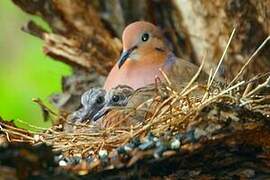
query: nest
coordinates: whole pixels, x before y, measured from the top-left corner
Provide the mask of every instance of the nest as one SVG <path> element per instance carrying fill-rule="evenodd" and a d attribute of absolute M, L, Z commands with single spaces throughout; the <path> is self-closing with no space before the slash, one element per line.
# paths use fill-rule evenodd
<path fill-rule="evenodd" d="M 235 137 L 246 135 L 251 131 L 268 127 L 270 111 L 269 104 L 269 95 L 261 94 L 269 85 L 270 81 L 270 77 L 266 74 L 255 77 L 248 81 L 241 81 L 235 84 L 221 86 L 214 81 L 214 76 L 210 76 L 208 82 L 205 84 L 194 83 L 202 68 L 202 65 L 198 72 L 191 80 L 186 87 L 179 91 L 174 90 L 170 85 L 170 81 L 167 79 L 166 87 L 155 86 L 158 94 L 137 107 L 130 109 L 125 108 L 117 109 L 110 115 L 104 117 L 102 122 L 108 122 L 106 128 L 98 129 L 95 125 L 83 124 L 72 124 L 77 129 L 73 132 L 69 132 L 63 131 L 63 123 L 58 124 L 51 128 L 42 131 L 38 133 L 33 133 L 17 128 L 7 123 L 1 122 L 1 131 L 4 132 L 9 142 L 25 142 L 35 145 L 42 143 L 52 146 L 55 152 L 61 152 L 63 157 L 81 157 L 80 163 L 85 162 L 90 158 L 92 161 L 85 166 L 80 166 L 80 171 L 85 173 L 90 170 L 94 170 L 127 166 L 130 167 L 145 156 L 157 158 L 174 156 L 178 151 L 191 151 L 211 142 L 220 140 L 232 136 L 232 134 L 241 134 Z M 143 121 L 134 121 L 138 114 L 144 112 Z M 256 86 L 253 85 L 258 82 L 263 79 L 265 80 Z M 40 101 L 36 101 L 44 108 L 46 108 Z M 47 107 L 47 113 L 54 115 Z M 74 170 L 74 165 L 68 167 Z M 259 143 L 266 143 L 265 139 Z M 65 119 L 62 116 L 56 118 Z M 147 104 L 147 108 L 145 111 L 145 104 Z M 126 158 L 127 153 L 129 158 Z"/>

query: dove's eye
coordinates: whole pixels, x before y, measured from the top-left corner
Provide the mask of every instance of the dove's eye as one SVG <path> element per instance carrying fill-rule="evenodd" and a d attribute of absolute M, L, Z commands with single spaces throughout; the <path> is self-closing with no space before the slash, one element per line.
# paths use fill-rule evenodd
<path fill-rule="evenodd" d="M 112 100 L 114 102 L 118 102 L 120 98 L 118 95 L 113 95 Z"/>
<path fill-rule="evenodd" d="M 97 96 L 96 102 L 97 104 L 101 104 L 104 103 L 104 97 L 103 96 L 99 96 L 98 98 Z"/>
<path fill-rule="evenodd" d="M 143 40 L 144 42 L 148 40 L 149 38 L 149 34 L 148 33 L 144 33 L 141 38 L 142 38 L 142 42 Z"/>

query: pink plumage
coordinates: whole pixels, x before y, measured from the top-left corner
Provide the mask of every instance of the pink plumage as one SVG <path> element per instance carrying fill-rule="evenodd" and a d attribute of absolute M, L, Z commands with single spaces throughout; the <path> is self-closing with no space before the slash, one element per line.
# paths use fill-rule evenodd
<path fill-rule="evenodd" d="M 187 61 L 175 57 L 171 51 L 166 44 L 163 36 L 160 30 L 154 25 L 148 22 L 143 21 L 139 21 L 131 24 L 126 27 L 124 31 L 122 36 L 123 46 L 123 51 L 118 61 L 112 69 L 108 76 L 104 85 L 104 90 L 109 90 L 119 85 L 127 85 L 133 88 L 133 89 L 137 89 L 153 83 L 155 82 L 155 78 L 159 77 L 162 81 L 164 78 L 161 74 L 159 69 L 161 69 L 170 77 L 173 82 L 180 84 L 184 81 L 188 81 L 197 71 L 198 67 L 194 65 Z"/>

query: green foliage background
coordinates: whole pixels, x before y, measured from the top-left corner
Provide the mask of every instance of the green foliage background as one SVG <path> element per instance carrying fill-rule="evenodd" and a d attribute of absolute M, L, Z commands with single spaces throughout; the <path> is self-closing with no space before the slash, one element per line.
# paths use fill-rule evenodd
<path fill-rule="evenodd" d="M 70 69 L 62 63 L 53 60 L 43 54 L 42 49 L 42 41 L 25 33 L 20 30 L 21 26 L 25 24 L 28 20 L 32 18 L 40 24 L 42 24 L 42 20 L 28 15 L 23 12 L 9 0 L 1 0 L 0 3 L 0 116 L 5 119 L 14 119 L 20 127 L 27 127 L 26 122 L 32 125 L 37 126 L 47 127 L 52 123 L 48 122 L 43 122 L 42 114 L 39 107 L 32 102 L 32 98 L 38 97 L 48 104 L 48 96 L 52 93 L 61 91 L 61 77 L 70 73 Z"/>

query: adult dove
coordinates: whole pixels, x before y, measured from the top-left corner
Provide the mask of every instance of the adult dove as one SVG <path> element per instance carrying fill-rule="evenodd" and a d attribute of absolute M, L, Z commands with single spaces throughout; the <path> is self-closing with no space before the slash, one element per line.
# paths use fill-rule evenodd
<path fill-rule="evenodd" d="M 154 25 L 145 21 L 137 21 L 127 26 L 124 31 L 122 36 L 123 50 L 119 59 L 112 69 L 107 78 L 104 85 L 104 89 L 108 91 L 113 88 L 119 85 L 126 85 L 131 87 L 136 90 L 147 85 L 155 83 L 155 80 L 158 76 L 161 81 L 165 79 L 160 70 L 161 69 L 168 77 L 172 84 L 176 86 L 181 85 L 183 88 L 183 83 L 189 81 L 196 73 L 199 67 L 185 60 L 176 57 L 169 48 L 160 30 Z M 203 71 L 197 79 L 199 81 L 208 79 L 208 75 Z"/>

